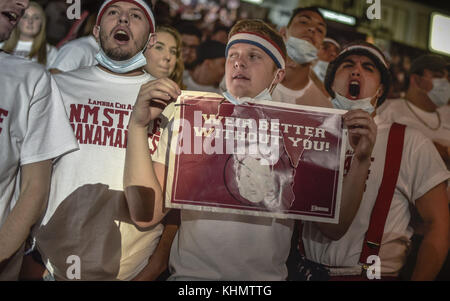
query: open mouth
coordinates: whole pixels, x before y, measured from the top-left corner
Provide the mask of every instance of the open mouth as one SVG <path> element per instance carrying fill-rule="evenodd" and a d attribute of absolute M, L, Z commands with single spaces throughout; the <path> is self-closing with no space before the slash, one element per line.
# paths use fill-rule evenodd
<path fill-rule="evenodd" d="M 123 30 L 119 30 L 114 34 L 113 38 L 120 42 L 128 42 L 130 39 L 129 35 Z"/>
<path fill-rule="evenodd" d="M 234 76 L 231 78 L 234 80 L 250 80 L 249 78 L 243 75 L 239 75 L 241 74 Z"/>
<path fill-rule="evenodd" d="M 353 80 L 349 83 L 348 92 L 349 96 L 353 99 L 358 99 L 358 98 L 360 94 L 360 83 L 357 81 Z"/>
<path fill-rule="evenodd" d="M 12 24 L 16 24 L 18 20 L 18 16 L 19 17 L 16 13 L 12 12 L 2 12 L 2 14 L 8 18 L 10 23 Z"/>

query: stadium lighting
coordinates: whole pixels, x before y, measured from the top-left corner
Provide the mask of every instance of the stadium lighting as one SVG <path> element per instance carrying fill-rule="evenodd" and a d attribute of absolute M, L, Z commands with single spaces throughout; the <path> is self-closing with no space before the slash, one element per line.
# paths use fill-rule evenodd
<path fill-rule="evenodd" d="M 356 18 L 351 16 L 336 12 L 321 8 L 319 8 L 319 11 L 323 14 L 324 18 L 330 20 L 348 25 L 354 26 L 356 23 Z"/>
<path fill-rule="evenodd" d="M 431 19 L 429 41 L 429 49 L 435 52 L 447 55 L 450 55 L 450 41 L 449 37 L 450 21 L 450 16 L 448 16 L 434 12 L 431 15 Z"/>

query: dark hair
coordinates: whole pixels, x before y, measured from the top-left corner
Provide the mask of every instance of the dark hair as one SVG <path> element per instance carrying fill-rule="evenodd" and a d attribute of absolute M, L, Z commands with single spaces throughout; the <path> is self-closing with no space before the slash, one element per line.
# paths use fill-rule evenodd
<path fill-rule="evenodd" d="M 191 23 L 181 23 L 177 25 L 176 28 L 181 35 L 184 35 L 182 34 L 197 36 L 201 41 L 203 35 L 200 29 L 193 24 Z"/>
<path fill-rule="evenodd" d="M 378 106 L 381 105 L 388 95 L 391 84 L 391 75 L 389 70 L 377 56 L 371 52 L 363 48 L 354 48 L 354 46 L 358 46 L 367 47 L 372 49 L 376 51 L 383 59 L 386 63 L 386 59 L 383 53 L 379 48 L 372 44 L 368 43 L 364 41 L 356 41 L 346 45 L 341 52 L 334 61 L 330 62 L 329 66 L 327 70 L 324 82 L 325 87 L 330 96 L 334 97 L 335 93 L 331 88 L 335 78 L 335 74 L 339 66 L 343 63 L 345 58 L 351 55 L 362 55 L 367 57 L 371 59 L 380 73 L 380 80 L 382 85 L 384 89 L 383 93 L 378 100 L 376 105 Z M 354 49 L 347 50 L 350 46 Z"/>
<path fill-rule="evenodd" d="M 420 56 L 416 58 L 411 62 L 411 66 L 409 71 L 407 74 L 405 84 L 406 89 L 408 89 L 410 85 L 410 79 L 412 74 L 423 75 L 425 69 L 435 72 L 443 71 L 447 68 L 448 70 L 448 63 L 441 57 L 437 55 L 430 54 L 426 54 Z"/>
<path fill-rule="evenodd" d="M 196 66 L 203 63 L 206 59 L 213 59 L 225 57 L 225 53 L 226 45 L 220 42 L 213 40 L 207 40 L 199 45 L 197 48 L 197 58 L 194 64 Z"/>
<path fill-rule="evenodd" d="M 299 7 L 293 10 L 292 14 L 287 26 L 288 27 L 290 26 L 294 18 L 300 13 L 304 11 L 311 11 L 316 13 L 320 15 L 326 25 L 325 17 L 324 19 L 324 17 L 317 6 L 311 6 L 307 7 Z"/>

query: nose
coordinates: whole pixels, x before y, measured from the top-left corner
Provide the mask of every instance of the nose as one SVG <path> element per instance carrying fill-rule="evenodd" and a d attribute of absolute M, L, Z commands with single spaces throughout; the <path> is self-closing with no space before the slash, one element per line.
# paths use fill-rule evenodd
<path fill-rule="evenodd" d="M 121 23 L 128 24 L 129 22 L 129 17 L 127 13 L 128 12 L 122 12 L 120 16 L 119 17 L 119 23 Z"/>
<path fill-rule="evenodd" d="M 356 64 L 353 69 L 351 75 L 357 77 L 359 77 L 361 73 L 360 66 L 359 64 Z"/>
<path fill-rule="evenodd" d="M 243 59 L 239 57 L 240 58 L 235 58 L 234 64 L 233 65 L 235 69 L 241 68 L 245 68 L 246 66 L 246 64 Z"/>

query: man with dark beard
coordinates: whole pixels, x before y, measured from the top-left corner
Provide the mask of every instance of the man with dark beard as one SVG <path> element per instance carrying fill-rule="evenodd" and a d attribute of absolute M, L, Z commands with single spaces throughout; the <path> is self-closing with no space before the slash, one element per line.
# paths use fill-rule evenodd
<path fill-rule="evenodd" d="M 155 23 L 151 9 L 144 0 L 106 0 L 100 8 L 93 34 L 100 46 L 100 51 L 96 57 L 99 65 L 55 75 L 55 79 L 60 87 L 66 110 L 80 146 L 80 151 L 57 162 L 54 170 L 48 209 L 39 227 L 33 230 L 37 248 L 51 276 L 57 280 L 130 280 L 135 278 L 145 269 L 147 274 L 153 267 L 156 278 L 165 267 L 165 262 L 155 255 L 164 227 L 160 224 L 144 229 L 138 229 L 131 220 L 123 190 L 123 171 L 127 138 L 127 126 L 132 108 L 141 89 L 145 91 L 153 78 L 142 69 L 146 62 L 143 52 L 155 42 Z M 155 81 L 160 85 L 177 85 L 168 79 L 162 79 Z"/>

